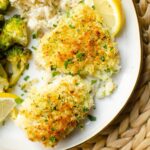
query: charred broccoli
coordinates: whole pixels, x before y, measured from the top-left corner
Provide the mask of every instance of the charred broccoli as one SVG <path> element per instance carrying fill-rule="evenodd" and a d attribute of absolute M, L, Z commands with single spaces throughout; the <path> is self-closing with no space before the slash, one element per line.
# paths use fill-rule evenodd
<path fill-rule="evenodd" d="M 8 36 L 5 34 L 0 34 L 0 51 L 2 51 L 7 50 L 12 44 L 13 46 L 13 43 L 12 38 Z"/>
<path fill-rule="evenodd" d="M 0 0 L 0 13 L 6 13 L 6 11 L 8 8 L 10 4 L 9 0 Z"/>
<path fill-rule="evenodd" d="M 7 75 L 1 63 L 0 65 L 0 92 L 2 92 L 8 89 L 9 85 Z"/>
<path fill-rule="evenodd" d="M 1 13 L 0 16 L 0 30 L 4 24 L 4 17 Z"/>
<path fill-rule="evenodd" d="M 18 44 L 23 46 L 27 46 L 28 42 L 27 26 L 26 23 L 20 16 L 16 15 L 14 16 L 8 20 L 6 22 L 4 26 L 0 35 L 0 48 L 2 51 L 6 50 L 11 46 L 14 44 Z"/>
<path fill-rule="evenodd" d="M 8 73 L 12 75 L 9 77 L 9 81 L 10 87 L 11 87 L 16 84 L 20 77 L 24 71 L 28 63 L 28 61 L 31 55 L 31 51 L 27 49 L 25 50 L 20 46 L 15 46 L 7 52 L 6 53 L 6 58 L 11 68 L 11 71 L 12 72 Z"/>

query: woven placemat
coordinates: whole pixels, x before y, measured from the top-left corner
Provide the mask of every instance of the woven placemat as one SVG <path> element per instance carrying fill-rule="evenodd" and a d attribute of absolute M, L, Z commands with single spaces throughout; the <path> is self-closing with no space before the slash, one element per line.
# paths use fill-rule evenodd
<path fill-rule="evenodd" d="M 73 150 L 150 150 L 150 0 L 134 0 L 134 1 L 138 16 L 141 27 L 141 32 L 143 48 L 144 53 L 142 70 L 140 80 L 134 93 L 123 112 L 119 115 L 109 127 L 97 135 L 97 136 L 83 144 L 77 147 L 72 149 Z"/>

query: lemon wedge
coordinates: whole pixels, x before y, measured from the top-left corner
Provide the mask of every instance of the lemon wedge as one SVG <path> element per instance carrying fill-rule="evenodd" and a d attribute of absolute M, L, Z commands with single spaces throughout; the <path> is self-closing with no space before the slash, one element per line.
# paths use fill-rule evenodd
<path fill-rule="evenodd" d="M 104 22 L 108 27 L 111 33 L 115 36 L 120 32 L 124 24 L 125 20 L 125 19 L 121 3 L 121 0 L 94 0 L 94 2 L 96 10 L 97 11 L 99 15 L 101 15 L 104 21 Z"/>
<path fill-rule="evenodd" d="M 21 99 L 16 95 L 9 93 L 0 93 L 0 122 L 4 121 L 5 119 L 8 115 L 13 109 L 16 105 L 16 104 L 20 102 L 21 104 L 22 99 Z"/>

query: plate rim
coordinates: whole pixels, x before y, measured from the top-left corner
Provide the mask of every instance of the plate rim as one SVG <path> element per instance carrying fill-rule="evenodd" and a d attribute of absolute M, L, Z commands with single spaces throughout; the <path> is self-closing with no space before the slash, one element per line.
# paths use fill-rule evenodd
<path fill-rule="evenodd" d="M 142 69 L 143 59 L 143 49 L 142 36 L 141 38 L 142 34 L 140 28 L 141 26 L 140 21 L 138 17 L 138 13 L 134 2 L 133 1 L 135 0 L 131 0 L 132 4 L 134 8 L 135 15 L 137 22 L 138 29 L 140 49 L 140 59 L 139 57 L 140 61 L 139 70 L 138 69 L 137 79 L 133 88 L 130 95 L 129 96 L 127 100 L 124 105 L 120 110 L 111 120 L 108 124 L 95 134 L 93 135 L 89 138 L 85 140 L 79 144 L 75 145 L 72 146 L 67 148 L 66 150 L 68 150 L 76 147 L 83 144 L 88 141 L 95 137 L 101 132 L 105 129 L 117 118 L 127 105 L 131 97 L 132 97 L 135 90 L 139 81 Z"/>

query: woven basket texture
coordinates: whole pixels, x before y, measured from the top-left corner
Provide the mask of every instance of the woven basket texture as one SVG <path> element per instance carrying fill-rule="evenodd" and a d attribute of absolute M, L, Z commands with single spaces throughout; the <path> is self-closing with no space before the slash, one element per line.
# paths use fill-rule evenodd
<path fill-rule="evenodd" d="M 72 149 L 73 150 L 150 150 L 150 0 L 134 0 L 135 5 L 140 24 L 141 33 L 141 37 L 143 48 L 143 58 L 142 73 L 141 73 L 139 82 L 135 91 L 124 110 L 111 124 L 111 125 L 97 135 L 97 136 L 83 144 L 77 147 Z"/>

